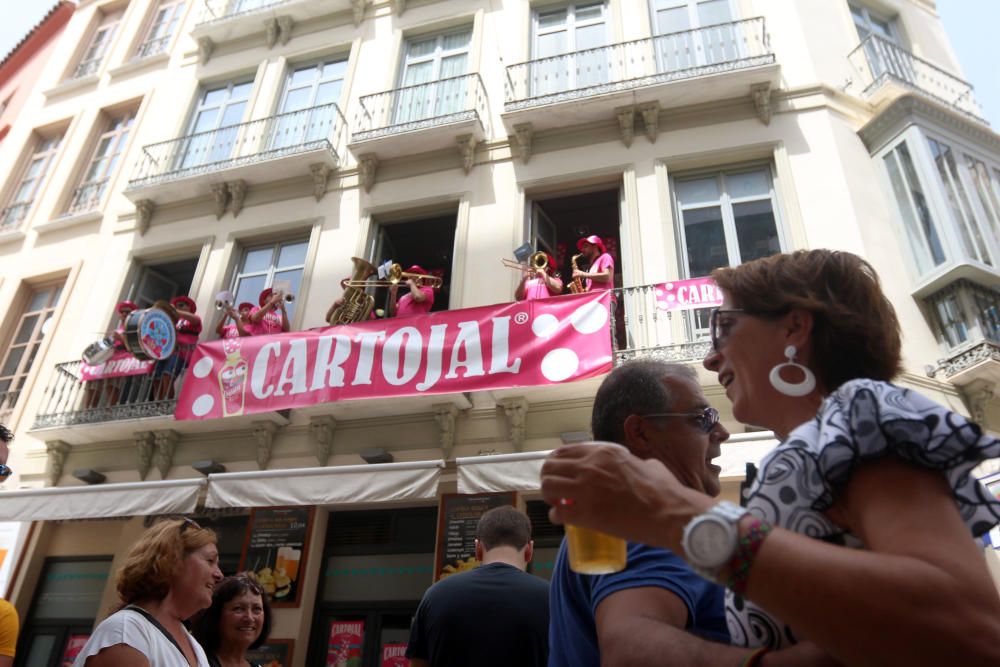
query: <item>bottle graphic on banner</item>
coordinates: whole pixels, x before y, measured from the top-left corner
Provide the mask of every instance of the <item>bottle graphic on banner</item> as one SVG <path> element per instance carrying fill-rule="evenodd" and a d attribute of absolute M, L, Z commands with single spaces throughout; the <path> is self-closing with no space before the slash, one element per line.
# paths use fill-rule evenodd
<path fill-rule="evenodd" d="M 223 347 L 227 357 L 218 376 L 222 401 L 223 417 L 242 415 L 244 411 L 248 365 L 241 353 L 241 344 L 239 338 L 223 339 Z"/>

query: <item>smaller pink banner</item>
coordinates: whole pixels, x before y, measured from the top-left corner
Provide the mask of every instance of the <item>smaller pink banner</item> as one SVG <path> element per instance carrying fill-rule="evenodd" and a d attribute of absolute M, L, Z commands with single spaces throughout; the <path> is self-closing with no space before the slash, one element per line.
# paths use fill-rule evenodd
<path fill-rule="evenodd" d="M 409 667 L 409 661 L 405 656 L 407 645 L 402 643 L 386 643 L 383 647 L 381 667 Z"/>
<path fill-rule="evenodd" d="M 83 382 L 118 377 L 147 374 L 152 370 L 154 362 L 139 360 L 130 353 L 125 351 L 118 351 L 109 360 L 101 364 L 92 366 L 82 361 L 81 366 L 81 375 Z"/>
<path fill-rule="evenodd" d="M 675 281 L 659 284 L 654 289 L 657 301 L 657 308 L 662 311 L 683 310 L 718 307 L 722 304 L 723 294 L 711 278 L 706 277 Z"/>

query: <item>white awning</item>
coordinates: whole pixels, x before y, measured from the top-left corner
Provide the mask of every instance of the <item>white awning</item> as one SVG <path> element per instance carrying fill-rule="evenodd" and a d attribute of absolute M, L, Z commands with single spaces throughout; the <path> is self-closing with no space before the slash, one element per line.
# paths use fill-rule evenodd
<path fill-rule="evenodd" d="M 0 520 L 19 521 L 85 519 L 172 514 L 186 514 L 194 512 L 200 492 L 207 482 L 203 479 L 186 479 L 132 483 L 106 484 L 66 487 L 50 487 L 0 493 Z"/>
<path fill-rule="evenodd" d="M 539 477 L 542 464 L 551 450 L 511 454 L 477 456 L 457 458 L 456 462 L 458 473 L 458 493 L 477 493 L 516 490 L 521 491 L 537 491 L 540 486 Z M 746 463 L 759 464 L 763 457 L 779 443 L 770 431 L 734 435 L 722 445 L 722 455 L 712 461 L 723 469 L 720 474 L 721 479 L 744 477 Z"/>
<path fill-rule="evenodd" d="M 212 508 L 350 504 L 426 500 L 436 498 L 443 460 L 309 468 L 299 469 L 211 474 L 209 478 L 209 485 L 205 507 Z"/>

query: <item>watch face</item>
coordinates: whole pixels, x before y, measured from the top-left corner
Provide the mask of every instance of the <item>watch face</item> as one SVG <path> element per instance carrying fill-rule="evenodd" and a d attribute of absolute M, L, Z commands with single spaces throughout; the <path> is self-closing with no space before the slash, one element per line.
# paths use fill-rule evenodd
<path fill-rule="evenodd" d="M 703 567 L 718 567 L 725 563 L 733 552 L 733 532 L 730 526 L 713 517 L 707 517 L 693 527 L 688 537 L 687 551 L 691 561 Z"/>

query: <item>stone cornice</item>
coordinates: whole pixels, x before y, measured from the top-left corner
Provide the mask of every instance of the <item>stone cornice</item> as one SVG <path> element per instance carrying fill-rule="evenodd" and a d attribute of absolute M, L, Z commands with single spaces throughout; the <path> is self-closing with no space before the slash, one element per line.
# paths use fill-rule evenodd
<path fill-rule="evenodd" d="M 893 102 L 857 132 L 871 153 L 875 153 L 907 127 L 914 124 L 931 124 L 945 127 L 967 139 L 972 143 L 1000 153 L 1000 136 L 982 124 L 971 120 L 967 117 L 945 106 L 914 94 L 905 94 Z"/>

